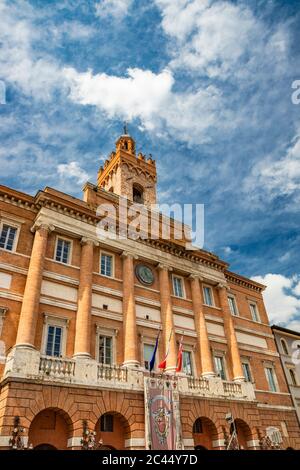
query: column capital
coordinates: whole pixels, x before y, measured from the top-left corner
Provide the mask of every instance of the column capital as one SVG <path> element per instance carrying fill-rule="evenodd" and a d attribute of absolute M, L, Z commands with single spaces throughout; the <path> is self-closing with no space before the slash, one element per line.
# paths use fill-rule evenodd
<path fill-rule="evenodd" d="M 204 280 L 203 276 L 202 276 L 199 274 L 192 273 L 187 277 L 191 280 L 197 280 L 201 282 L 205 281 Z"/>
<path fill-rule="evenodd" d="M 222 290 L 220 289 L 225 289 L 227 291 L 231 290 L 229 289 L 231 288 L 227 285 L 229 284 L 224 283 L 220 282 L 222 283 L 218 283 L 216 287 L 218 288 L 216 289 Z"/>
<path fill-rule="evenodd" d="M 32 233 L 33 233 L 41 229 L 44 229 L 48 231 L 48 233 L 50 233 L 55 230 L 55 226 L 53 224 L 49 224 L 45 222 L 42 222 L 38 221 L 34 223 L 34 224 L 30 229 Z"/>
<path fill-rule="evenodd" d="M 99 246 L 99 242 L 98 242 L 95 240 L 91 238 L 86 237 L 82 237 L 80 242 L 82 246 L 83 245 L 90 245 Z"/>
<path fill-rule="evenodd" d="M 172 272 L 173 270 L 173 268 L 168 265 L 163 263 L 159 263 L 157 266 L 158 269 L 161 270 L 166 270 Z"/>
<path fill-rule="evenodd" d="M 124 250 L 121 254 L 121 258 L 129 258 L 135 260 L 139 259 L 137 258 L 139 257 L 135 254 L 131 252 Z"/>

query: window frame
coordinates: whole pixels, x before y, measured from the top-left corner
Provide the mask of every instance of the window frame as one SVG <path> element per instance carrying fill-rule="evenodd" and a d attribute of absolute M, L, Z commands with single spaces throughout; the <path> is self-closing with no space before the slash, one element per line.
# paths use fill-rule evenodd
<path fill-rule="evenodd" d="M 8 226 L 16 229 L 16 233 L 14 239 L 12 249 L 10 250 L 6 248 L 2 247 L 0 247 L 0 249 L 9 253 L 16 253 L 18 244 L 21 227 L 21 224 L 11 219 L 5 217 L 1 217 L 0 222 L 0 238 L 2 233 L 3 227 L 4 225 L 8 225 Z"/>
<path fill-rule="evenodd" d="M 49 314 L 44 314 L 44 321 L 42 338 L 41 349 L 41 354 L 47 357 L 46 350 L 47 352 L 48 332 L 48 327 L 51 326 L 58 327 L 62 328 L 61 347 L 61 352 L 60 356 L 48 356 L 56 358 L 62 358 L 66 357 L 67 332 L 69 325 L 69 318 L 61 317 Z"/>
<path fill-rule="evenodd" d="M 145 370 L 150 372 L 150 367 L 148 370 L 145 366 L 145 346 L 149 346 L 153 347 L 153 351 L 154 353 L 155 346 L 155 342 L 150 341 L 146 340 L 145 339 L 142 343 L 142 361 L 143 367 Z M 160 361 L 157 361 L 156 359 L 154 366 L 153 371 L 157 370 L 157 366 L 156 363 Z"/>
<path fill-rule="evenodd" d="M 100 250 L 99 259 L 99 274 L 107 278 L 114 278 L 115 276 L 115 256 L 114 254 L 104 250 Z M 110 276 L 101 272 L 101 263 L 102 255 L 109 256 L 112 258 L 111 270 L 111 274 Z"/>
<path fill-rule="evenodd" d="M 213 353 L 214 365 L 215 372 L 217 377 L 218 377 L 225 381 L 228 380 L 227 364 L 226 363 L 225 355 L 223 352 L 219 352 L 217 351 Z M 216 364 L 216 358 L 220 358 L 222 362 L 223 366 L 224 374 L 225 378 L 222 378 L 217 369 Z"/>
<path fill-rule="evenodd" d="M 185 277 L 176 274 L 172 274 L 172 280 L 173 296 L 179 299 L 186 299 L 185 285 L 184 278 Z M 175 279 L 179 279 L 181 281 L 182 295 L 183 296 L 176 295 L 175 288 Z"/>
<path fill-rule="evenodd" d="M 62 236 L 58 234 L 56 237 L 55 249 L 54 254 L 54 261 L 61 264 L 65 266 L 68 265 L 72 265 L 73 246 L 73 240 L 66 237 Z M 58 244 L 59 239 L 70 243 L 70 249 L 68 255 L 68 261 L 65 263 L 64 261 L 60 261 L 56 259 Z"/>
<path fill-rule="evenodd" d="M 297 370 L 293 367 L 287 367 L 287 368 L 289 372 L 290 377 L 289 378 L 291 381 L 290 385 L 294 386 L 295 387 L 299 386 L 299 383 L 296 371 Z M 294 375 L 292 376 L 292 373 Z M 291 378 L 293 377 L 294 377 L 295 378 Z"/>
<path fill-rule="evenodd" d="M 276 373 L 275 368 L 273 364 L 264 364 L 265 374 L 269 390 L 269 392 L 275 393 L 279 393 L 280 392 L 278 382 Z M 270 384 L 268 375 L 267 370 L 271 370 L 272 371 L 272 375 L 273 381 L 275 388 L 275 390 L 273 390 Z"/>
<path fill-rule="evenodd" d="M 245 377 L 245 381 L 250 383 L 254 383 L 253 375 L 252 370 L 249 359 L 245 358 L 242 357 L 241 360 L 243 371 L 244 377 Z M 245 376 L 244 369 L 243 365 L 247 365 L 249 370 L 250 380 L 246 380 L 246 376 Z"/>
<path fill-rule="evenodd" d="M 191 362 L 191 374 L 188 374 L 184 371 L 183 364 L 182 362 L 182 371 L 186 376 L 191 377 L 195 377 L 195 362 L 194 358 L 193 349 L 188 347 L 183 344 L 183 353 L 187 353 L 190 354 Z M 183 357 L 182 360 L 183 362 Z"/>
<path fill-rule="evenodd" d="M 227 296 L 228 300 L 229 308 L 232 316 L 237 317 L 239 316 L 239 312 L 237 303 L 235 295 L 231 294 L 228 294 Z M 235 308 L 236 313 L 233 313 L 231 309 L 231 305 L 229 301 L 229 299 L 233 300 L 233 301 Z"/>
<path fill-rule="evenodd" d="M 259 310 L 257 304 L 257 302 L 253 300 L 249 300 L 248 302 L 249 304 L 249 308 L 251 316 L 251 320 L 256 323 L 261 323 L 261 320 Z M 258 319 L 254 319 L 253 316 L 251 306 L 253 306 L 255 307 L 256 315 Z"/>
<path fill-rule="evenodd" d="M 213 290 L 212 286 L 207 284 L 203 284 L 202 288 L 203 298 L 203 305 L 210 307 L 215 307 L 215 302 Z M 211 295 L 211 299 L 212 303 L 211 305 L 206 303 L 205 290 L 206 288 L 210 289 Z"/>
<path fill-rule="evenodd" d="M 281 337 L 280 340 L 280 344 L 282 353 L 286 356 L 289 356 L 289 352 L 286 340 L 285 339 Z"/>
<path fill-rule="evenodd" d="M 100 418 L 100 426 L 99 426 L 101 434 L 102 433 L 109 433 L 107 432 L 113 433 L 114 431 L 114 415 L 111 413 L 104 413 Z M 105 419 L 108 415 L 109 416 L 112 418 L 112 423 L 111 430 L 103 430 L 102 427 L 102 420 L 105 421 Z M 104 428 L 106 427 L 104 426 L 103 426 Z"/>
<path fill-rule="evenodd" d="M 118 330 L 116 329 L 106 328 L 99 325 L 96 325 L 96 331 L 95 352 L 95 357 L 98 364 L 103 364 L 103 365 L 108 367 L 115 366 L 116 364 L 117 351 L 116 350 L 117 343 L 116 338 L 118 334 Z M 111 337 L 112 339 L 112 361 L 110 365 L 109 364 L 105 364 L 100 362 L 100 336 Z"/>

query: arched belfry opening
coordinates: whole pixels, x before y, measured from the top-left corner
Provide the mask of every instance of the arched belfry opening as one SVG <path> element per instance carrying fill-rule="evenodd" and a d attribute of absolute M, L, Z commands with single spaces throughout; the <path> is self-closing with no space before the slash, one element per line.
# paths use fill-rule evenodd
<path fill-rule="evenodd" d="M 133 184 L 133 202 L 141 204 L 145 203 L 144 202 L 144 192 L 143 188 L 139 185 L 137 184 Z"/>

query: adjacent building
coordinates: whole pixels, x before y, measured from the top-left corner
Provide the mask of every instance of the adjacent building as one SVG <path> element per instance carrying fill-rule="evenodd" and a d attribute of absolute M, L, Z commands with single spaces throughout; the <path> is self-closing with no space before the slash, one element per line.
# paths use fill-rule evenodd
<path fill-rule="evenodd" d="M 169 239 L 161 235 L 167 219 L 157 214 L 158 238 L 100 237 L 97 228 L 102 220 L 104 204 L 117 210 L 123 202 L 142 204 L 147 215 L 151 210 L 151 204 L 156 203 L 156 165 L 152 158 L 136 152 L 134 140 L 126 133 L 116 141 L 116 147 L 98 173 L 97 184 L 85 183 L 82 200 L 48 187 L 33 196 L 0 185 L 0 445 L 3 450 L 9 448 L 16 423 L 24 428 L 24 442 L 34 448 L 80 449 L 84 430 L 95 431 L 97 442 L 109 449 L 142 449 L 148 447 L 145 413 L 144 379 L 149 376 L 149 364 L 159 330 L 160 338 L 154 375 L 159 373 L 157 366 L 169 348 L 165 377 L 174 377 L 179 397 L 177 421 L 181 448 L 225 449 L 230 439 L 230 427 L 225 417 L 230 413 L 235 421 L 239 444 L 243 449 L 260 449 L 266 438 L 283 448 L 300 448 L 300 437 L 295 405 L 289 391 L 262 297 L 264 286 L 231 271 L 227 263 L 206 250 L 188 250 L 188 236 L 180 240 L 174 237 L 175 223 L 171 220 L 171 235 Z M 175 374 L 179 341 L 183 337 L 183 372 Z M 108 209 L 106 231 L 110 232 L 114 220 Z M 125 230 L 126 224 L 118 212 L 117 223 Z"/>
<path fill-rule="evenodd" d="M 291 394 L 298 418 L 300 424 L 300 332 L 298 332 L 275 325 L 273 325 L 272 328 L 278 352 L 279 352 L 287 383 Z"/>

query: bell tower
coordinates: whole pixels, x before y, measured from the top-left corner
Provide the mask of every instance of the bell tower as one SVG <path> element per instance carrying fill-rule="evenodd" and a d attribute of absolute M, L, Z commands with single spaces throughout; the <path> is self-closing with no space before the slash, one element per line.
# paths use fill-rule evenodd
<path fill-rule="evenodd" d="M 117 140 L 115 146 L 115 151 L 113 151 L 98 172 L 97 186 L 106 190 L 127 198 L 132 202 L 144 204 L 148 207 L 152 204 L 156 204 L 156 181 L 157 181 L 155 160 L 153 160 L 151 156 L 147 157 L 140 152 L 136 157 L 135 141 L 127 132 L 126 126 L 124 126 L 124 132 Z"/>

